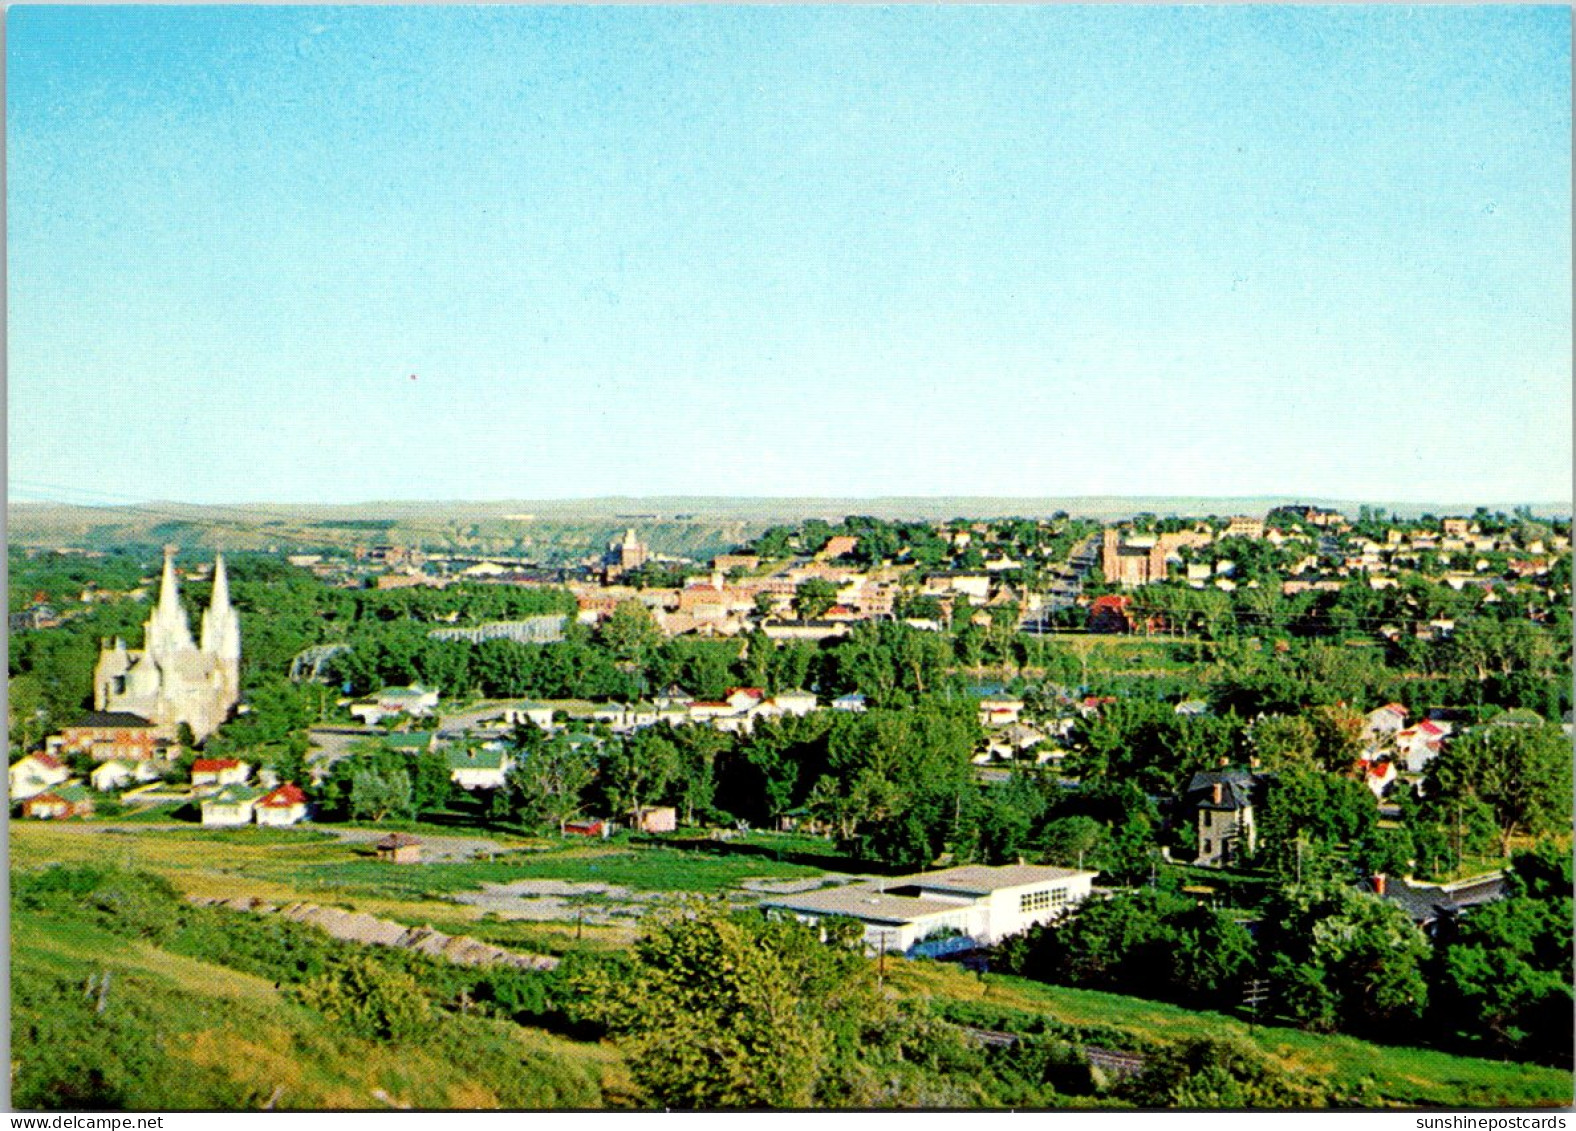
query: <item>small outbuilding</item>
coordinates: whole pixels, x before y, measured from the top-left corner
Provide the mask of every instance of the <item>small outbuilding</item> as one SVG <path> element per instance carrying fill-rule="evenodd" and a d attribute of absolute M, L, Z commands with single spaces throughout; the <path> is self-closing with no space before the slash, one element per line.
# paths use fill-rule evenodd
<path fill-rule="evenodd" d="M 677 826 L 676 808 L 669 806 L 659 806 L 644 809 L 635 814 L 635 827 L 646 833 L 664 833 L 676 831 Z"/>
<path fill-rule="evenodd" d="M 403 833 L 393 833 L 375 843 L 379 860 L 397 864 L 415 864 L 422 862 L 422 839 L 416 836 Z"/>

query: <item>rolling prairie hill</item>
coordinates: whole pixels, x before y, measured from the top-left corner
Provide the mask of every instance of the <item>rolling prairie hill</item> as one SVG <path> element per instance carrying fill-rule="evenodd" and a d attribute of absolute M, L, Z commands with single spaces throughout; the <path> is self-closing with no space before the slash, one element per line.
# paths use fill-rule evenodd
<path fill-rule="evenodd" d="M 1263 514 L 1275 506 L 1302 503 L 1337 509 L 1356 516 L 1358 501 L 1280 496 L 1192 497 L 1017 497 L 741 498 L 719 496 L 480 501 L 374 501 L 352 504 L 258 504 L 205 505 L 163 501 L 106 506 L 16 501 L 9 506 L 9 541 L 16 546 L 91 549 L 154 547 L 171 542 L 186 549 L 277 550 L 341 549 L 387 542 L 434 551 L 519 554 L 551 565 L 597 552 L 626 528 L 634 526 L 656 553 L 701 560 L 755 537 L 770 525 L 820 518 L 834 523 L 851 514 L 892 520 L 943 521 L 955 518 L 1046 517 L 1062 510 L 1073 516 L 1109 521 L 1143 513 L 1166 515 Z M 1480 503 L 1380 503 L 1376 505 L 1401 515 L 1468 513 Z M 1570 514 L 1569 501 L 1535 507 L 1539 514 Z M 1487 504 L 1490 510 L 1510 510 L 1514 504 Z"/>

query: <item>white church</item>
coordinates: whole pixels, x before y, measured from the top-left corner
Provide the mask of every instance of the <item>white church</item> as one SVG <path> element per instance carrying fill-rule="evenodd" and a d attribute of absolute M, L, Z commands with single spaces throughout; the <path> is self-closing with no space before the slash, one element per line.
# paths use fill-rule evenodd
<path fill-rule="evenodd" d="M 180 602 L 172 547 L 166 549 L 161 589 L 156 607 L 144 626 L 144 648 L 129 652 L 120 638 L 102 650 L 94 676 L 94 702 L 98 711 L 131 713 L 151 721 L 163 738 L 176 739 L 180 723 L 186 723 L 200 742 L 223 723 L 239 699 L 240 634 L 238 617 L 230 603 L 223 555 L 216 555 L 211 603 L 202 618 L 200 647 L 194 642 L 186 613 Z"/>

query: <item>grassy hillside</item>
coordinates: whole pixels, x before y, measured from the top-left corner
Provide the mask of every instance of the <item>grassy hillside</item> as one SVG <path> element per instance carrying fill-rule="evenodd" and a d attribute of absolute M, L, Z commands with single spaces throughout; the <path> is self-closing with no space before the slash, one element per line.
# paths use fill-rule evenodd
<path fill-rule="evenodd" d="M 1573 1080 L 1567 1072 L 1534 1065 L 1498 1062 L 1412 1048 L 1383 1046 L 1349 1037 L 1317 1035 L 1283 1027 L 1251 1026 L 1237 1019 L 1114 994 L 1058 987 L 1004 975 L 978 975 L 948 963 L 894 963 L 890 980 L 903 994 L 943 1004 L 977 1006 L 976 1025 L 1013 1029 L 1013 1022 L 1046 1016 L 1064 1024 L 1112 1031 L 1130 1040 L 1126 1047 L 1144 1048 L 1205 1037 L 1241 1040 L 1257 1048 L 1279 1067 L 1295 1075 L 1337 1081 L 1365 1096 L 1364 1107 L 1480 1107 L 1495 1108 L 1569 1106 L 1573 1099 Z"/>
<path fill-rule="evenodd" d="M 12 1052 L 18 1064 L 12 1102 L 21 1109 L 247 1109 L 273 1102 L 275 1108 L 521 1108 L 596 1107 L 630 1098 L 627 1074 L 617 1051 L 606 1044 L 579 1042 L 499 1020 L 447 1015 L 434 1033 L 418 1041 L 373 1041 L 351 1034 L 263 978 L 204 962 L 70 920 L 22 913 L 12 921 Z M 99 993 L 83 989 L 110 974 L 104 1009 L 98 1012 Z"/>
<path fill-rule="evenodd" d="M 736 894 L 744 878 L 804 876 L 814 869 L 762 859 L 717 858 L 675 849 L 603 845 L 532 848 L 531 842 L 500 841 L 525 850 L 488 862 L 403 868 L 356 859 L 353 846 L 318 836 L 149 830 L 130 833 L 17 822 L 12 825 L 13 1054 L 18 1064 L 14 1102 L 25 1108 L 255 1108 L 273 1100 L 278 1107 L 591 1107 L 641 1102 L 618 1048 L 568 1023 L 548 981 L 488 987 L 489 973 L 431 963 L 417 956 L 336 942 L 298 923 L 185 905 L 181 895 L 257 895 L 279 900 L 307 898 L 488 939 L 501 945 L 586 958 L 627 947 L 632 928 L 502 920 L 444 898 L 486 882 L 522 878 L 598 881 L 650 893 L 690 890 Z M 952 965 L 888 959 L 885 986 L 911 1008 L 954 1025 L 1031 1034 L 1055 1025 L 1067 1040 L 1154 1056 L 1200 1038 L 1242 1045 L 1307 1096 L 1339 1096 L 1365 1107 L 1533 1107 L 1570 1105 L 1573 1080 L 1563 1071 L 1249 1025 L 1237 1019 L 1109 994 L 1054 987 L 1008 976 L 975 974 Z M 434 1013 L 422 1036 L 370 1039 L 300 990 L 349 955 L 374 954 L 378 967 L 418 979 Z M 56 863 L 109 867 L 121 879 L 80 896 L 74 889 L 38 887 Z M 1059 1102 L 1110 1106 L 1117 1097 L 1092 1093 Z M 1009 1103 L 991 1091 L 968 1102 Z M 102 1013 L 98 987 L 110 975 Z"/>

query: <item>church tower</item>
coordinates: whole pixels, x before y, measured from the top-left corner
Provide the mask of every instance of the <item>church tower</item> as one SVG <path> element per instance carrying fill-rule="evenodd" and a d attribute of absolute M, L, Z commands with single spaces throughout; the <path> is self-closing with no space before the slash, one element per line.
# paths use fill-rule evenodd
<path fill-rule="evenodd" d="M 195 650 L 186 613 L 180 602 L 177 575 L 174 564 L 174 546 L 166 546 L 160 594 L 156 608 L 145 625 L 144 650 L 156 660 Z"/>
<path fill-rule="evenodd" d="M 200 741 L 222 724 L 239 698 L 240 631 L 238 617 L 230 602 L 227 577 L 222 556 L 216 556 L 213 595 L 202 621 L 200 650 L 194 641 L 187 615 L 181 604 L 173 547 L 166 548 L 159 600 L 144 626 L 144 647 L 139 651 L 128 650 L 120 639 L 104 646 L 95 673 L 95 706 L 101 711 L 133 713 L 152 722 L 162 737 L 175 738 L 182 723 L 188 725 Z"/>
<path fill-rule="evenodd" d="M 201 650 L 222 660 L 239 661 L 241 650 L 238 618 L 230 602 L 227 578 L 223 556 L 219 554 L 215 561 L 213 590 L 209 607 L 203 614 L 201 633 Z"/>

